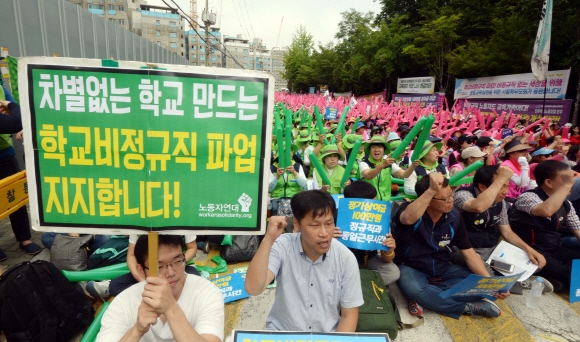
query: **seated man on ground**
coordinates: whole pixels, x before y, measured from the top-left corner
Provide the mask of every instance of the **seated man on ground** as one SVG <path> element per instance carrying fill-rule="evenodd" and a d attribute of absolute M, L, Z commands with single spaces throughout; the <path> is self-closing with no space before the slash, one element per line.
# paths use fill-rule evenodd
<path fill-rule="evenodd" d="M 374 250 L 372 251 L 349 248 L 356 258 L 360 268 L 376 271 L 380 274 L 386 286 L 394 283 L 399 279 L 400 275 L 399 269 L 393 262 L 395 255 L 396 244 L 390 232 L 383 240 L 383 245 L 389 247 L 389 251 L 380 251 L 380 256 L 378 251 Z M 362 181 L 357 181 L 348 186 L 344 190 L 344 198 L 355 198 L 376 199 L 376 190 L 372 184 Z M 334 234 L 336 238 L 340 239 L 342 235 L 341 229 L 337 227 Z"/>
<path fill-rule="evenodd" d="M 126 289 L 133 285 L 145 280 L 145 278 L 138 268 L 138 262 L 135 253 L 136 243 L 139 237 L 136 233 L 129 236 L 127 254 L 127 263 L 130 273 L 123 275 L 112 280 L 96 281 L 88 281 L 86 288 L 87 292 L 94 298 L 106 301 L 111 296 L 116 296 Z M 197 250 L 196 235 L 178 236 L 185 240 L 186 247 L 185 252 L 186 263 L 185 270 L 186 274 L 200 275 L 195 266 L 186 264 L 195 257 Z"/>
<path fill-rule="evenodd" d="M 400 290 L 409 301 L 409 310 L 412 315 L 422 314 L 422 306 L 443 315 L 458 319 L 462 313 L 492 317 L 501 316 L 501 311 L 497 305 L 491 301 L 474 296 L 464 297 L 460 300 L 452 298 L 442 299 L 439 294 L 457 284 L 473 273 L 484 276 L 490 276 L 481 259 L 473 249 L 470 243 L 465 226 L 459 213 L 453 207 L 453 193 L 443 173 L 436 172 L 424 177 L 415 184 L 415 191 L 419 197 L 414 202 L 402 204 L 392 222 L 392 231 L 400 250 L 405 252 L 396 254 L 395 261 L 399 266 L 401 276 L 398 282 Z M 453 257 L 452 246 L 459 247 L 469 269 L 450 263 Z M 496 294 L 497 298 L 503 299 L 509 296 L 509 292 Z"/>
<path fill-rule="evenodd" d="M 291 205 L 294 216 L 294 227 L 299 233 L 282 235 L 286 225 L 285 217 L 271 216 L 266 233 L 255 256 L 248 267 L 245 284 L 246 291 L 251 295 L 260 295 L 276 277 L 277 283 L 275 301 L 266 321 L 266 330 L 320 332 L 355 332 L 358 319 L 358 307 L 364 304 L 356 258 L 345 246 L 332 238 L 335 227 L 336 206 L 333 199 L 327 192 L 320 190 L 311 190 L 298 193 L 291 199 Z"/>
<path fill-rule="evenodd" d="M 123 291 L 111 304 L 102 318 L 102 326 L 97 337 L 97 342 L 122 341 L 159 341 L 163 340 L 211 342 L 222 341 L 224 332 L 224 305 L 222 293 L 213 283 L 201 277 L 184 273 L 186 259 L 183 251 L 185 247 L 182 236 L 159 235 L 158 260 L 159 270 L 158 277 L 149 276 L 148 243 L 148 235 L 141 235 L 135 246 L 135 255 L 137 262 L 137 270 L 145 280 Z"/>
<path fill-rule="evenodd" d="M 512 229 L 525 242 L 543 255 L 546 260 L 546 265 L 537 274 L 546 278 L 552 283 L 555 291 L 570 287 L 571 276 L 571 264 L 574 259 L 580 259 L 580 250 L 570 248 L 562 246 L 561 230 L 569 230 L 573 236 L 580 240 L 580 221 L 574 208 L 566 198 L 569 194 L 574 184 L 574 171 L 570 170 L 568 164 L 553 160 L 547 160 L 538 164 L 534 171 L 538 187 L 523 193 L 519 196 L 514 204 L 509 220 Z"/>
<path fill-rule="evenodd" d="M 524 250 L 528 255 L 529 259 L 541 269 L 546 263 L 544 256 L 525 243 L 518 235 L 513 232 L 510 226 L 507 212 L 508 204 L 504 200 L 508 192 L 509 181 L 514 172 L 509 168 L 497 165 L 491 165 L 482 167 L 476 171 L 472 186 L 457 189 L 454 196 L 454 206 L 461 214 L 472 246 L 483 261 L 487 260 L 497 245 L 501 236 L 508 242 Z M 460 250 L 454 250 L 454 262 L 461 265 L 466 265 Z M 545 292 L 552 292 L 550 286 L 545 286 Z"/>

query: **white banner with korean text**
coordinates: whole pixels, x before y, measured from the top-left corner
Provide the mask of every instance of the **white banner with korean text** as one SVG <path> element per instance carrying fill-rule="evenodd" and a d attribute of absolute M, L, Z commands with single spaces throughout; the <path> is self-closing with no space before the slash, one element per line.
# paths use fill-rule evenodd
<path fill-rule="evenodd" d="M 562 70 L 549 71 L 547 79 L 543 81 L 539 81 L 535 79 L 533 73 L 506 75 L 465 79 L 456 79 L 454 99 L 481 99 L 485 98 L 490 99 L 543 99 L 544 95 L 544 89 L 546 89 L 546 99 L 564 99 L 570 75 L 570 69 Z"/>
<path fill-rule="evenodd" d="M 397 94 L 434 94 L 435 84 L 435 77 L 416 77 L 414 78 L 398 78 L 397 85 Z"/>

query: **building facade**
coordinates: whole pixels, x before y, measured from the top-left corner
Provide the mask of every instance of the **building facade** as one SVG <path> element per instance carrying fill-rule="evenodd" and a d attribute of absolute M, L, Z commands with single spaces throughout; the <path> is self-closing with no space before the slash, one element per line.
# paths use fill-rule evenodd
<path fill-rule="evenodd" d="M 206 54 L 205 31 L 198 31 L 199 35 L 192 30 L 185 31 L 186 43 L 186 53 L 187 57 L 193 65 L 204 66 L 206 65 Z M 222 51 L 221 38 L 222 40 L 220 29 L 216 27 L 211 27 L 209 34 L 209 41 L 212 48 L 209 55 L 209 62 L 206 66 L 213 67 L 224 67 L 223 62 L 224 57 Z"/>
<path fill-rule="evenodd" d="M 92 13 L 103 17 L 107 20 L 141 36 L 174 53 L 181 57 L 186 57 L 185 38 L 185 34 L 184 27 L 185 21 L 176 9 L 164 7 L 147 5 L 146 0 L 67 0 L 78 5 Z"/>
<path fill-rule="evenodd" d="M 283 48 L 281 49 L 276 47 L 271 50 L 272 62 L 272 73 L 275 77 L 275 90 L 277 91 L 283 89 L 287 89 L 288 84 L 287 80 L 283 78 L 283 73 L 285 69 L 284 56 L 288 51 L 288 48 Z"/>
<path fill-rule="evenodd" d="M 92 13 L 103 17 L 108 21 L 118 25 L 130 31 L 132 31 L 131 25 L 133 12 L 142 4 L 147 2 L 143 0 L 69 0 L 67 1 L 78 5 Z"/>
<path fill-rule="evenodd" d="M 178 54 L 178 56 L 186 57 L 184 21 L 176 9 L 146 5 L 142 5 L 133 12 L 132 25 L 132 29 L 136 34 L 140 35 L 144 38 L 154 42 L 158 45 L 170 51 Z"/>

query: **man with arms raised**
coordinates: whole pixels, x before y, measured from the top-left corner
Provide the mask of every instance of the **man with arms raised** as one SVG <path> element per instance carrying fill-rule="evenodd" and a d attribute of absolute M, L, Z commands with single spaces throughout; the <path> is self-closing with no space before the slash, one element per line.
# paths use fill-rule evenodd
<path fill-rule="evenodd" d="M 159 277 L 149 277 L 148 242 L 148 235 L 141 235 L 135 246 L 135 255 L 138 264 L 137 268 L 146 280 L 130 287 L 116 297 L 104 315 L 101 329 L 97 337 L 97 342 L 122 341 L 176 341 L 219 342 L 223 341 L 224 325 L 224 303 L 221 291 L 209 281 L 198 276 L 185 273 L 184 241 L 182 236 L 160 235 L 158 253 Z"/>
<path fill-rule="evenodd" d="M 245 289 L 250 295 L 258 295 L 266 289 L 267 285 L 277 278 L 277 285 L 274 305 L 267 318 L 266 330 L 320 332 L 355 332 L 358 319 L 358 307 L 363 304 L 363 300 L 357 261 L 353 254 L 343 245 L 333 238 L 336 210 L 335 202 L 329 194 L 319 189 L 297 193 L 291 200 L 294 227 L 299 233 L 281 235 L 286 225 L 285 217 L 271 217 L 265 236 L 247 271 Z"/>
<path fill-rule="evenodd" d="M 394 238 L 397 242 L 397 248 L 400 252 L 395 256 L 395 263 L 399 264 L 400 274 L 398 284 L 401 291 L 410 302 L 418 304 L 414 310 L 408 309 L 412 313 L 420 313 L 422 306 L 441 314 L 458 319 L 461 314 L 480 315 L 490 317 L 497 317 L 501 315 L 501 311 L 497 305 L 489 300 L 474 296 L 464 297 L 460 301 L 452 298 L 442 299 L 439 294 L 459 283 L 473 273 L 484 276 L 490 276 L 481 259 L 472 248 L 464 223 L 459 213 L 453 207 L 454 200 L 452 190 L 443 174 L 436 172 L 424 177 L 415 184 L 415 191 L 419 197 L 414 202 L 402 204 L 392 222 Z M 469 269 L 450 263 L 453 257 L 452 246 L 459 248 Z M 509 292 L 495 295 L 502 299 L 508 296 Z"/>

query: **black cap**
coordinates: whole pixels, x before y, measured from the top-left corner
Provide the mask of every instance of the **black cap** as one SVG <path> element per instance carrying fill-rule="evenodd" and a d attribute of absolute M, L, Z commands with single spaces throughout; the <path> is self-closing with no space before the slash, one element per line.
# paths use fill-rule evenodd
<path fill-rule="evenodd" d="M 458 146 L 460 146 L 464 143 L 462 142 L 474 142 L 478 139 L 476 138 L 478 137 L 470 135 L 466 134 L 462 134 L 457 140 Z"/>
<path fill-rule="evenodd" d="M 397 132 L 402 132 L 406 130 L 409 130 L 410 129 L 409 126 L 405 125 L 401 125 L 397 130 Z"/>
<path fill-rule="evenodd" d="M 489 146 L 489 144 L 493 142 L 493 141 L 494 140 L 489 137 L 481 137 L 475 142 L 475 146 L 476 145 L 481 148 Z"/>

